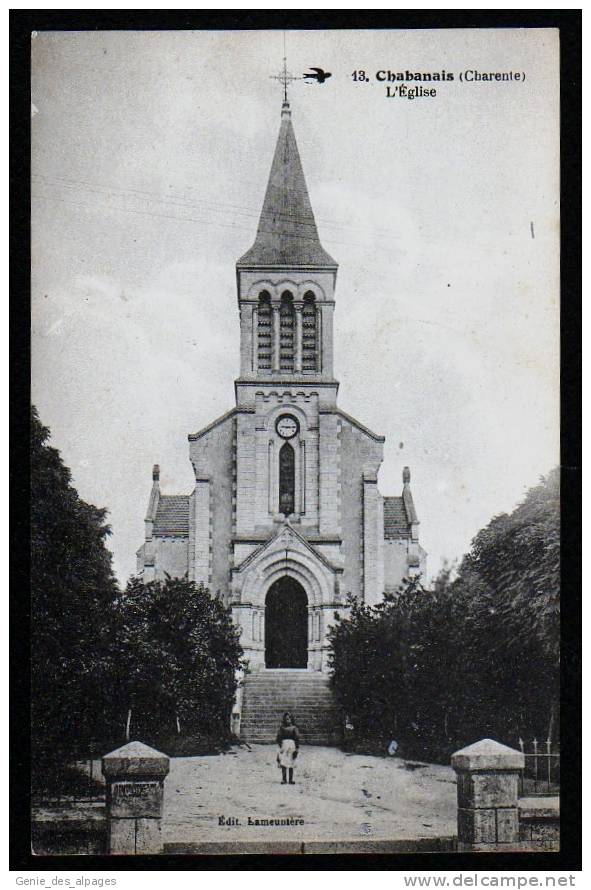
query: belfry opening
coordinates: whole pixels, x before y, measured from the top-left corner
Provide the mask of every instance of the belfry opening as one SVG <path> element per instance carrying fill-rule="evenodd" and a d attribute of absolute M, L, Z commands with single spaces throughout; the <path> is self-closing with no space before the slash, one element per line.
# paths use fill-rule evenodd
<path fill-rule="evenodd" d="M 276 581 L 268 591 L 265 603 L 265 667 L 273 669 L 283 668 L 304 669 L 308 667 L 308 599 L 303 587 L 291 577 L 285 576 Z"/>

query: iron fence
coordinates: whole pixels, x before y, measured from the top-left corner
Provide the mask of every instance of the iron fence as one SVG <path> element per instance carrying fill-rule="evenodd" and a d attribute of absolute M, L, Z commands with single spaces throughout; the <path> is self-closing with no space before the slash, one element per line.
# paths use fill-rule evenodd
<path fill-rule="evenodd" d="M 34 803 L 42 803 L 55 806 L 64 803 L 83 803 L 104 802 L 106 791 L 100 765 L 100 752 L 92 745 L 84 751 L 56 750 L 43 756 L 42 761 L 34 771 L 32 794 Z"/>
<path fill-rule="evenodd" d="M 520 775 L 520 796 L 545 796 L 558 794 L 560 790 L 560 753 L 559 746 L 549 738 L 543 741 L 538 741 L 535 737 L 529 744 L 520 737 L 518 741 L 519 747 L 525 758 L 525 765 Z"/>

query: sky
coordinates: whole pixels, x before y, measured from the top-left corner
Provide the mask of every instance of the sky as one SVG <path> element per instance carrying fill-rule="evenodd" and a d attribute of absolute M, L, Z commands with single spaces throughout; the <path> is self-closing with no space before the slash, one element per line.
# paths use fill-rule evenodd
<path fill-rule="evenodd" d="M 430 577 L 468 551 L 472 537 L 496 515 L 514 508 L 528 489 L 559 462 L 559 202 L 558 37 L 554 30 L 450 30 L 440 31 L 299 31 L 286 33 L 288 68 L 299 76 L 314 65 L 333 73 L 323 85 L 296 80 L 290 87 L 292 118 L 322 245 L 338 262 L 335 321 L 335 367 L 341 408 L 387 439 L 379 486 L 384 495 L 400 494 L 402 467 L 408 465 Z M 32 43 L 32 397 L 84 500 L 108 509 L 115 571 L 122 584 L 135 570 L 135 552 L 142 543 L 153 463 L 160 463 L 163 493 L 190 493 L 194 483 L 186 438 L 234 406 L 233 382 L 240 368 L 235 262 L 253 243 L 280 122 L 281 86 L 272 78 L 282 67 L 283 35 L 280 31 L 99 32 L 33 33 Z M 455 80 L 421 85 L 437 90 L 436 97 L 390 98 L 374 74 L 380 71 L 452 72 Z M 459 72 L 524 72 L 526 80 L 459 82 Z"/>

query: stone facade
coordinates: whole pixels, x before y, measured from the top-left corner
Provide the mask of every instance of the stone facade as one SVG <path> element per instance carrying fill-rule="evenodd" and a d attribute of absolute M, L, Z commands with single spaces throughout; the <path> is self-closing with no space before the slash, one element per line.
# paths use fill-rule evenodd
<path fill-rule="evenodd" d="M 188 496 L 166 496 L 159 491 L 159 468 L 155 467 L 147 515 L 145 541 L 138 553 L 138 570 L 146 580 L 185 575 L 206 586 L 231 608 L 252 670 L 265 667 L 268 644 L 267 605 L 281 579 L 289 578 L 307 600 L 308 670 L 327 669 L 327 633 L 336 611 L 343 612 L 349 592 L 369 604 L 379 603 L 385 591 L 395 591 L 402 579 L 425 571 L 425 554 L 418 542 L 418 521 L 410 490 L 410 472 L 404 468 L 402 495 L 383 498 L 378 489 L 378 472 L 383 459 L 384 439 L 345 413 L 337 404 L 338 383 L 333 377 L 333 326 L 337 265 L 320 245 L 295 139 L 289 106 L 284 105 L 278 140 L 255 243 L 236 265 L 241 339 L 239 377 L 235 382 L 236 406 L 206 428 L 189 436 L 189 455 L 195 475 L 195 490 Z"/>

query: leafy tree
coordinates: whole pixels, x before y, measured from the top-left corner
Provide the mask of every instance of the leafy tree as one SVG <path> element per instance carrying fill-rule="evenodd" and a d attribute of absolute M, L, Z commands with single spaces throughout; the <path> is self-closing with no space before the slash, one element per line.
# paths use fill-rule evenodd
<path fill-rule="evenodd" d="M 333 681 L 339 701 L 356 728 L 357 734 L 383 748 L 393 738 L 402 743 L 403 749 L 415 755 L 446 759 L 454 749 L 488 735 L 516 744 L 520 734 L 545 738 L 557 721 L 559 686 L 559 476 L 556 470 L 527 493 L 523 502 L 509 515 L 498 516 L 476 536 L 454 579 L 450 568 L 444 569 L 431 590 L 425 590 L 418 579 L 404 582 L 396 595 L 386 595 L 382 604 L 372 608 L 350 601 L 350 616 L 337 622 L 331 632 Z"/>
<path fill-rule="evenodd" d="M 31 598 L 32 734 L 34 755 L 41 759 L 53 748 L 74 747 L 104 733 L 104 711 L 109 669 L 109 642 L 108 619 L 117 588 L 111 565 L 111 555 L 104 543 L 111 530 L 105 523 L 106 511 L 84 502 L 71 484 L 71 474 L 56 449 L 48 445 L 50 431 L 41 424 L 34 406 L 31 415 Z"/>
<path fill-rule="evenodd" d="M 460 566 L 457 588 L 474 586 L 473 579 L 477 578 L 480 585 L 480 596 L 469 598 L 470 618 L 476 630 L 475 637 L 483 641 L 480 654 L 481 669 L 487 667 L 494 679 L 492 686 L 505 715 L 504 730 L 515 738 L 520 732 L 527 731 L 540 737 L 550 736 L 557 723 L 559 694 L 560 606 L 560 470 L 555 469 L 535 487 L 529 490 L 523 502 L 510 514 L 497 517 L 474 538 L 471 550 Z M 488 655 L 482 666 L 483 649 Z M 509 700 L 514 703 L 507 709 Z"/>
<path fill-rule="evenodd" d="M 119 706 L 119 724 L 132 737 L 155 741 L 173 733 L 194 735 L 222 740 L 228 737 L 236 683 L 236 670 L 241 667 L 242 650 L 239 643 L 239 630 L 233 625 L 229 611 L 205 589 L 184 578 L 145 583 L 133 577 L 116 603 L 115 632 L 117 659 L 114 694 Z"/>

